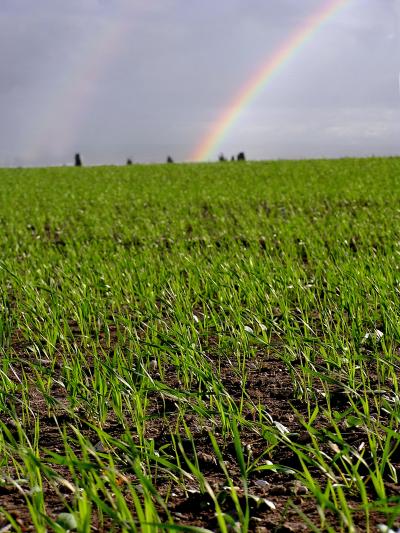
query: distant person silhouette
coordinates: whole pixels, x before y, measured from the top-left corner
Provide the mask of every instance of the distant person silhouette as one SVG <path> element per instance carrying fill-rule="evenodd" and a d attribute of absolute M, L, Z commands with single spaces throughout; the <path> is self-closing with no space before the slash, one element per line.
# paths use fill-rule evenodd
<path fill-rule="evenodd" d="M 126 165 L 132 165 L 132 161 L 129 157 L 126 162 Z"/>
<path fill-rule="evenodd" d="M 246 159 L 245 157 L 245 153 L 244 152 L 240 152 L 237 156 L 237 161 L 245 161 Z"/>
<path fill-rule="evenodd" d="M 171 156 L 168 156 L 167 159 L 167 163 L 174 163 L 174 162 Z"/>
<path fill-rule="evenodd" d="M 75 166 L 78 167 L 82 166 L 82 163 L 81 158 L 79 153 L 76 153 L 75 156 Z"/>

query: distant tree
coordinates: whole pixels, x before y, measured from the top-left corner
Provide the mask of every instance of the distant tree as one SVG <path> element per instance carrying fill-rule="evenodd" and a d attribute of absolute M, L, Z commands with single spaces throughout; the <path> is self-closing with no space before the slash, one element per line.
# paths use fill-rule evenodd
<path fill-rule="evenodd" d="M 76 153 L 75 156 L 75 166 L 79 167 L 82 166 L 82 161 L 79 153 Z"/>
<path fill-rule="evenodd" d="M 245 157 L 245 153 L 244 152 L 240 152 L 237 156 L 237 161 L 245 161 L 246 159 Z"/>
<path fill-rule="evenodd" d="M 126 162 L 126 165 L 132 165 L 132 159 L 128 158 Z"/>
<path fill-rule="evenodd" d="M 171 156 L 169 155 L 167 158 L 167 163 L 174 163 L 174 162 Z"/>
<path fill-rule="evenodd" d="M 218 158 L 220 162 L 225 162 L 226 160 L 226 159 L 223 153 L 220 153 L 219 158 Z"/>

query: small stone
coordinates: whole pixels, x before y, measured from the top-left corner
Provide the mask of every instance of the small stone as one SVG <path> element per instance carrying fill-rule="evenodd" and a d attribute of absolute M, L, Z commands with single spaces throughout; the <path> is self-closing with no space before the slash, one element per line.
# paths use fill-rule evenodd
<path fill-rule="evenodd" d="M 268 494 L 273 495 L 283 495 L 287 494 L 288 490 L 288 488 L 287 486 L 282 484 L 277 484 L 279 485 L 272 485 L 269 490 L 268 493 Z"/>
<path fill-rule="evenodd" d="M 254 482 L 257 486 L 261 487 L 265 487 L 270 485 L 271 484 L 267 481 L 262 479 L 258 479 Z"/>
<path fill-rule="evenodd" d="M 308 489 L 300 482 L 301 481 L 295 480 L 293 486 L 293 494 L 298 495 L 304 495 L 308 493 Z"/>

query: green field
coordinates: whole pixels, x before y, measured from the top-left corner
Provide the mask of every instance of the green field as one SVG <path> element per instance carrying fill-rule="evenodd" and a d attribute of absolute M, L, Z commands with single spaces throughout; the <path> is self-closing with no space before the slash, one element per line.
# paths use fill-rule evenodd
<path fill-rule="evenodd" d="M 400 158 L 379 159 L 287 162 L 0 170 L 0 273 L 1 293 L 0 336 L 0 531 L 126 531 L 276 531 L 351 531 L 368 532 L 396 530 L 400 524 Z"/>

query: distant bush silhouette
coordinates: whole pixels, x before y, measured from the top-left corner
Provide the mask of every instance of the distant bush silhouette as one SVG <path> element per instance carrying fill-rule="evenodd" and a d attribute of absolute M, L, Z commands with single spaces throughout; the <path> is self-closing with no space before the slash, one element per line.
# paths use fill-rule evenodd
<path fill-rule="evenodd" d="M 126 162 L 126 165 L 132 165 L 132 161 L 129 157 Z"/>
<path fill-rule="evenodd" d="M 226 160 L 226 159 L 223 153 L 222 152 L 219 156 L 219 158 L 218 158 L 220 162 L 225 162 Z"/>
<path fill-rule="evenodd" d="M 245 153 L 244 152 L 240 152 L 237 156 L 237 161 L 245 161 L 246 159 L 245 157 Z"/>
<path fill-rule="evenodd" d="M 167 163 L 174 163 L 174 162 L 171 156 L 168 156 L 167 159 Z"/>
<path fill-rule="evenodd" d="M 76 153 L 75 156 L 75 166 L 79 167 L 82 166 L 82 161 L 79 153 Z"/>

